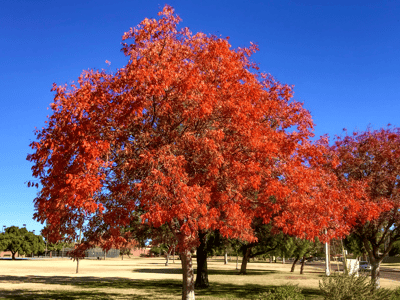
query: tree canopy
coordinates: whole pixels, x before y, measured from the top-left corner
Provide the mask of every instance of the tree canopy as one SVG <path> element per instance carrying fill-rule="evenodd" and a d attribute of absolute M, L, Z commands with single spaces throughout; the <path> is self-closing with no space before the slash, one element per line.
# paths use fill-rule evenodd
<path fill-rule="evenodd" d="M 34 234 L 35 233 L 30 232 L 25 228 L 19 228 L 15 226 L 10 227 L 6 228 L 4 233 L 0 233 L 0 250 L 5 251 L 10 251 L 12 254 L 12 258 L 14 261 L 16 253 L 23 255 L 37 254 L 37 253 L 45 250 L 45 244 L 43 238 Z"/>
<path fill-rule="evenodd" d="M 400 221 L 400 128 L 387 127 L 386 129 L 375 130 L 369 129 L 363 132 L 355 132 L 351 135 L 337 138 L 331 149 L 339 160 L 339 164 L 335 171 L 339 179 L 344 183 L 359 182 L 365 186 L 365 197 L 359 200 L 363 208 L 358 212 L 353 232 L 363 244 L 364 248 L 368 254 L 372 267 L 372 280 L 379 287 L 379 267 L 380 263 L 390 250 L 393 244 L 400 239 L 400 229 L 398 225 Z M 364 220 L 374 214 L 375 218 L 366 221 Z"/>
<path fill-rule="evenodd" d="M 335 177 L 319 166 L 324 158 L 324 146 L 310 143 L 313 125 L 310 114 L 300 103 L 292 99 L 292 87 L 278 82 L 271 75 L 259 72 L 256 64 L 249 57 L 259 49 L 253 43 L 247 48 L 232 49 L 228 39 L 201 33 L 194 34 L 187 28 L 178 29 L 179 18 L 170 6 L 165 6 L 157 19 L 146 19 L 123 35 L 123 52 L 128 58 L 127 64 L 113 73 L 91 70 L 83 72 L 76 83 L 69 86 L 53 86 L 55 97 L 51 107 L 53 111 L 46 127 L 36 132 L 37 141 L 30 143 L 33 151 L 27 158 L 33 163 L 32 171 L 38 182 L 28 183 L 40 187 L 40 193 L 34 201 L 36 210 L 35 219 L 48 224 L 49 239 L 58 240 L 65 236 L 76 237 L 76 228 L 82 228 L 86 238 L 80 249 L 89 247 L 107 233 L 107 240 L 116 245 L 125 241 L 119 228 L 128 226 L 137 209 L 143 210 L 142 221 L 154 227 L 167 226 L 178 242 L 177 247 L 181 254 L 184 271 L 184 298 L 193 296 L 193 281 L 190 250 L 199 244 L 198 230 L 218 230 L 223 236 L 252 242 L 256 239 L 251 224 L 255 217 L 261 218 L 265 224 L 274 219 L 274 228 L 308 239 L 323 235 L 326 228 L 329 237 L 348 232 L 351 220 L 342 226 L 341 217 L 353 202 L 352 194 L 336 186 Z"/>

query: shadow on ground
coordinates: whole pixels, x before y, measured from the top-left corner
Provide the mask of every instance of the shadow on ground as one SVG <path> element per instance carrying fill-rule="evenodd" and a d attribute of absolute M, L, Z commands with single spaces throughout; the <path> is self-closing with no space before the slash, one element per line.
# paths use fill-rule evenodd
<path fill-rule="evenodd" d="M 182 269 L 180 268 L 161 268 L 157 269 L 151 268 L 144 268 L 140 269 L 136 269 L 131 272 L 147 273 L 170 274 L 182 274 Z M 239 270 L 215 270 L 211 269 L 207 271 L 211 275 L 237 275 L 239 274 Z M 279 273 L 279 271 L 271 270 L 252 269 L 247 271 L 247 275 L 271 275 L 269 274 Z M 196 275 L 197 271 L 195 268 L 194 272 Z"/>
<path fill-rule="evenodd" d="M 2 283 L 14 283 L 16 288 L 18 288 L 18 283 L 36 283 L 62 285 L 68 285 L 72 286 L 71 290 L 28 291 L 27 290 L 17 289 L 10 291 L 0 289 L 0 299 L 7 299 L 90 299 L 174 299 L 179 299 L 181 294 L 182 280 L 140 280 L 112 277 L 105 278 L 95 277 L 78 277 L 56 276 L 0 276 L 0 287 Z M 261 293 L 270 290 L 274 286 L 254 284 L 246 284 L 240 285 L 225 283 L 211 283 L 209 289 L 204 289 L 196 290 L 196 298 L 199 299 L 227 299 L 254 299 Z M 311 289 L 306 289 L 302 291 L 308 300 L 320 296 L 319 291 Z M 74 290 L 73 287 L 93 290 Z M 109 293 L 101 289 L 112 289 Z M 237 277 L 232 277 L 233 283 Z M 121 293 L 116 292 L 116 290 L 121 289 Z"/>
<path fill-rule="evenodd" d="M 118 294 L 104 293 L 95 292 L 79 291 L 33 291 L 18 289 L 10 291 L 5 291 L 0 289 L 0 299 L 16 299 L 14 300 L 27 299 L 37 300 L 52 299 L 86 299 L 90 300 L 99 299 L 123 299 L 125 298 L 120 298 Z M 132 297 L 129 299 L 151 299 L 149 298 L 138 298 Z"/>

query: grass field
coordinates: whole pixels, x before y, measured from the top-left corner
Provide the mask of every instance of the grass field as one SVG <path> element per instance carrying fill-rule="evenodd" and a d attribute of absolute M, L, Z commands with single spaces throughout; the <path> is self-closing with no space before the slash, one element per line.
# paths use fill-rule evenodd
<path fill-rule="evenodd" d="M 165 266 L 165 260 L 161 258 L 127 258 L 123 260 L 119 259 L 95 260 L 81 260 L 79 266 L 80 273 L 76 274 L 76 262 L 66 259 L 30 260 L 0 260 L 0 299 L 181 299 L 182 276 L 180 261 L 171 262 L 169 266 Z M 248 275 L 238 275 L 235 262 L 224 265 L 222 259 L 212 259 L 208 262 L 210 289 L 196 290 L 196 299 L 253 299 L 260 293 L 273 287 L 289 283 L 297 284 L 302 287 L 307 299 L 322 299 L 319 292 L 318 283 L 323 275 L 323 271 L 306 266 L 304 275 L 299 275 L 299 266 L 294 273 L 290 273 L 290 264 L 283 265 L 279 263 L 253 262 L 248 263 Z M 397 282 L 381 279 L 382 287 L 395 288 L 400 286 L 400 282 Z"/>

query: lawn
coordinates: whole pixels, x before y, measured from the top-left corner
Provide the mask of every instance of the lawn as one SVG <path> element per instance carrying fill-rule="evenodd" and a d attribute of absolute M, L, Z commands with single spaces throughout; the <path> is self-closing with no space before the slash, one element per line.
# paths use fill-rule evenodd
<path fill-rule="evenodd" d="M 118 259 L 96 260 L 80 260 L 80 274 L 75 273 L 77 263 L 67 259 L 29 260 L 20 261 L 0 260 L 0 299 L 180 299 L 182 279 L 181 267 L 179 259 L 166 267 L 164 258 L 125 258 L 124 260 Z M 248 275 L 238 275 L 235 262 L 224 265 L 222 259 L 212 259 L 208 261 L 209 271 L 210 289 L 196 290 L 196 299 L 253 299 L 260 293 L 273 287 L 289 283 L 298 284 L 303 290 L 308 299 L 322 299 L 319 292 L 318 283 L 323 275 L 323 271 L 309 267 L 305 267 L 305 274 L 299 275 L 299 266 L 294 273 L 290 273 L 290 265 L 286 264 L 261 262 L 249 262 L 248 267 Z M 400 283 L 382 279 L 381 282 L 383 287 L 397 288 Z"/>

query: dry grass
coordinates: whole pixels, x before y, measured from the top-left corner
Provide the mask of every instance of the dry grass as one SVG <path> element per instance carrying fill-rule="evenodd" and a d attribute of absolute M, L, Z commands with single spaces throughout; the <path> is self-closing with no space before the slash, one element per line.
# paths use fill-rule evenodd
<path fill-rule="evenodd" d="M 66 259 L 12 261 L 8 260 L 0 260 L 0 299 L 180 299 L 181 293 L 182 276 L 180 260 L 165 267 L 165 261 L 161 258 L 127 258 L 123 260 L 119 259 L 97 260 L 80 260 L 80 274 L 75 274 L 76 262 Z M 196 291 L 196 299 L 251 299 L 270 288 L 288 283 L 298 284 L 303 290 L 308 299 L 321 299 L 318 288 L 318 282 L 324 274 L 322 270 L 306 267 L 304 276 L 299 274 L 299 267 L 295 273 L 290 273 L 290 264 L 283 265 L 278 263 L 252 262 L 248 264 L 248 275 L 237 275 L 236 265 L 234 261 L 224 266 L 222 259 L 211 259 L 208 264 L 209 268 L 209 278 L 211 285 L 209 289 Z M 400 287 L 400 283 L 382 279 L 382 286 L 392 288 Z"/>

